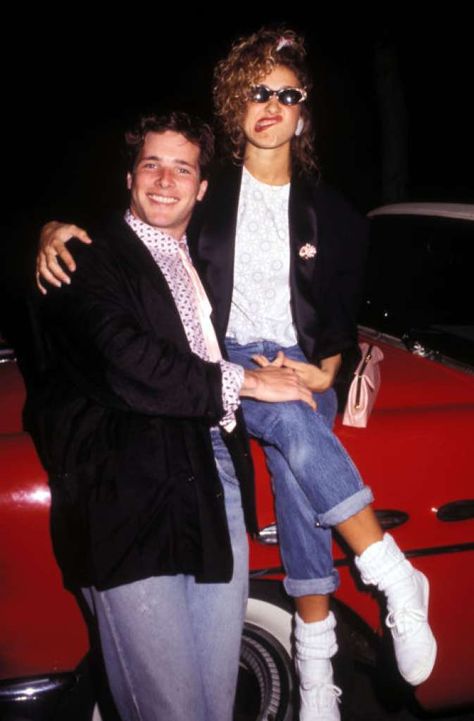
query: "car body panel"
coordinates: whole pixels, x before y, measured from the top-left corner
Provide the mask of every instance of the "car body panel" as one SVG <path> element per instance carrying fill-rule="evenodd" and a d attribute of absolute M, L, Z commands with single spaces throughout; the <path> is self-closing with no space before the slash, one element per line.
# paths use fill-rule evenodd
<path fill-rule="evenodd" d="M 32 441 L 26 433 L 2 435 L 0 439 L 0 565 L 0 604 L 1 622 L 0 645 L 0 679 L 15 678 L 73 669 L 87 651 L 87 633 L 74 597 L 63 589 L 60 572 L 54 558 L 49 531 L 49 510 L 50 496 L 45 474 L 36 455 Z"/>

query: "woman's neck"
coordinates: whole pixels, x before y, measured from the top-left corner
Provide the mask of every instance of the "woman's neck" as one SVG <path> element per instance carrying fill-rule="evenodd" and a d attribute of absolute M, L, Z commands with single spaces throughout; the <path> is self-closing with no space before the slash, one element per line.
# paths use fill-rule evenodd
<path fill-rule="evenodd" d="M 284 185 L 291 181 L 291 168 L 290 155 L 287 148 L 263 149 L 257 148 L 249 144 L 245 148 L 244 166 L 253 177 L 262 182 L 271 185 Z"/>

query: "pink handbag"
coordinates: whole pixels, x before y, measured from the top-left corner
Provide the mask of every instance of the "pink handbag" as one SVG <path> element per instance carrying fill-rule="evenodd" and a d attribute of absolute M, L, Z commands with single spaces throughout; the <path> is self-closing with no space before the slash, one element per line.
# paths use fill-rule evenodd
<path fill-rule="evenodd" d="M 350 387 L 342 421 L 344 425 L 366 428 L 381 382 L 380 363 L 384 356 L 380 347 L 363 342 L 359 344 L 361 350 L 362 358 L 355 371 Z"/>

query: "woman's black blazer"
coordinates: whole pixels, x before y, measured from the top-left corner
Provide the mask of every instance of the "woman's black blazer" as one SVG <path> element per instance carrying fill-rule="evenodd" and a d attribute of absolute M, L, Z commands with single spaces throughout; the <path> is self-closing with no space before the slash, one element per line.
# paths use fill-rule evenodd
<path fill-rule="evenodd" d="M 359 304 L 368 237 L 368 223 L 337 193 L 313 177 L 301 177 L 292 179 L 289 203 L 291 309 L 299 344 L 309 360 L 315 362 L 351 348 L 356 342 L 356 317 Z M 214 309 L 215 323 L 221 338 L 225 335 L 229 317 L 233 284 L 235 237 L 239 194 L 242 169 L 231 165 L 217 173 L 211 178 L 206 196 L 195 213 L 189 232 L 194 261 L 199 269 Z M 300 249 L 308 243 L 316 249 L 316 255 L 308 260 L 300 256 Z"/>

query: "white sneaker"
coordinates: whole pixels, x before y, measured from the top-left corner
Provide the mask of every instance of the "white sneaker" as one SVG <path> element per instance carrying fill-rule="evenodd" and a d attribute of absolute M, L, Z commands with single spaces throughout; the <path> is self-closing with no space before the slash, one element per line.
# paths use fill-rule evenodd
<path fill-rule="evenodd" d="M 396 658 L 400 673 L 406 681 L 412 685 L 418 685 L 428 678 L 434 666 L 437 650 L 436 642 L 428 622 L 429 583 L 424 574 L 414 568 L 406 558 L 390 534 L 385 533 L 382 541 L 376 542 L 369 546 L 355 561 L 364 583 L 376 585 L 386 596 L 388 612 L 386 622 L 392 633 Z"/>
<path fill-rule="evenodd" d="M 407 682 L 414 686 L 419 685 L 429 677 L 433 669 L 437 652 L 437 644 L 428 622 L 429 582 L 425 575 L 415 569 L 411 576 L 386 589 L 389 612 L 386 619 L 386 625 L 390 628 L 393 639 L 395 655 L 400 673 Z"/>
<path fill-rule="evenodd" d="M 304 623 L 296 612 L 295 617 L 295 648 L 296 652 L 295 665 L 299 677 L 300 691 L 300 721 L 340 721 L 339 707 L 341 691 L 333 682 L 333 672 L 331 658 L 337 653 L 337 642 L 335 633 L 336 619 L 333 613 L 329 612 L 328 617 L 318 622 Z"/>
<path fill-rule="evenodd" d="M 327 680 L 319 679 L 305 680 L 303 675 L 300 669 L 302 664 L 298 661 L 297 665 L 300 675 L 300 710 L 299 721 L 340 721 L 339 703 L 342 692 L 340 688 L 333 684 L 332 670 Z"/>

